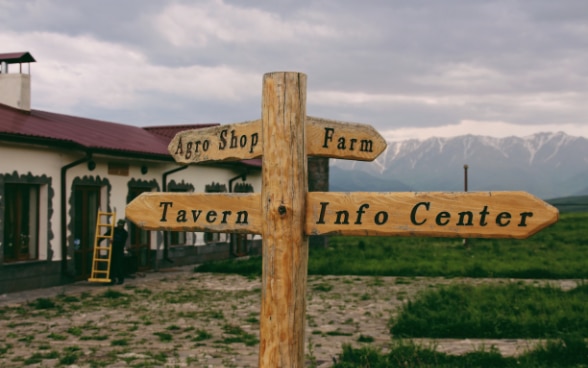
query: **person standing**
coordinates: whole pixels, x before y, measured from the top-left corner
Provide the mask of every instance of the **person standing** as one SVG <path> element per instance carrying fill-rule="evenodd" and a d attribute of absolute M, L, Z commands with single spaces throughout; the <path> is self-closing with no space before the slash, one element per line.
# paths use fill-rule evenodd
<path fill-rule="evenodd" d="M 117 225 L 114 229 L 113 237 L 112 242 L 111 275 L 111 284 L 123 284 L 125 275 L 124 268 L 124 251 L 128 236 L 128 233 L 125 228 L 126 222 L 123 218 L 117 221 Z"/>

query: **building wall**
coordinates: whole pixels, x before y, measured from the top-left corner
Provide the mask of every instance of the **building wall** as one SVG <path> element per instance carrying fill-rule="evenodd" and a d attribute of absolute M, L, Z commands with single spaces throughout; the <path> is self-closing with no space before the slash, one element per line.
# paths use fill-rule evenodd
<path fill-rule="evenodd" d="M 116 211 L 117 218 L 123 218 L 129 194 L 129 188 L 134 185 L 148 185 L 151 191 L 161 191 L 163 187 L 163 177 L 165 173 L 180 167 L 177 163 L 99 155 L 95 155 L 87 161 L 83 152 L 74 152 L 33 145 L 18 144 L 2 141 L 0 145 L 0 196 L 0 293 L 50 286 L 71 281 L 75 244 L 72 232 L 74 221 L 72 195 L 74 186 L 88 184 L 100 186 L 100 206 L 102 211 Z M 40 194 L 38 256 L 33 260 L 13 262 L 4 262 L 3 226 L 4 222 L 3 182 L 41 184 Z M 192 165 L 183 170 L 167 175 L 167 182 L 197 192 L 204 192 L 207 185 L 214 183 L 224 184 L 228 190 L 230 180 L 245 173 L 244 167 L 226 165 L 221 167 L 215 166 Z M 216 259 L 230 256 L 227 243 L 205 244 L 203 233 L 194 233 L 185 246 L 175 246 L 169 256 L 191 255 L 187 258 L 196 262 L 200 259 Z M 163 246 L 163 232 L 150 231 L 150 250 L 158 257 L 152 267 L 159 267 Z M 246 181 L 258 192 L 261 188 L 261 174 L 259 170 L 249 170 Z M 68 165 L 72 166 L 66 171 L 65 187 L 62 187 L 62 169 Z M 61 219 L 65 215 L 65 226 Z M 243 182 L 239 179 L 233 183 Z"/>
<path fill-rule="evenodd" d="M 179 189 L 196 192 L 206 192 L 206 186 L 215 183 L 225 187 L 229 191 L 229 184 L 243 183 L 241 175 L 246 174 L 246 183 L 251 185 L 255 193 L 261 192 L 261 170 L 231 165 L 214 166 L 208 165 L 193 165 L 175 172 L 181 166 L 173 162 L 133 159 L 117 156 L 97 155 L 87 158 L 83 152 L 76 152 L 35 145 L 18 144 L 2 141 L 0 145 L 0 198 L 0 293 L 52 286 L 73 281 L 72 273 L 75 268 L 74 253 L 76 242 L 72 233 L 74 221 L 72 195 L 74 186 L 90 184 L 100 187 L 100 205 L 102 211 L 116 211 L 116 218 L 124 218 L 124 213 L 129 197 L 129 188 L 137 185 L 146 187 L 151 191 L 162 191 L 164 185 L 162 177 L 166 176 L 168 190 Z M 14 262 L 4 262 L 4 200 L 3 186 L 5 182 L 40 184 L 39 244 L 37 257 L 33 260 Z M 204 232 L 186 233 L 184 244 L 172 244 L 168 242 L 167 255 L 174 263 L 164 261 L 165 232 L 150 231 L 150 251 L 156 258 L 151 268 L 167 267 L 228 258 L 240 254 L 259 255 L 261 251 L 261 240 L 259 236 L 248 235 L 245 249 L 232 249 L 229 243 L 231 237 L 227 234 L 219 234 L 212 243 L 204 241 Z M 309 158 L 309 191 L 328 191 L 328 158 Z M 327 237 L 310 237 L 311 246 L 327 246 Z M 62 182 L 62 172 L 65 167 L 69 167 L 65 172 L 65 182 Z"/>

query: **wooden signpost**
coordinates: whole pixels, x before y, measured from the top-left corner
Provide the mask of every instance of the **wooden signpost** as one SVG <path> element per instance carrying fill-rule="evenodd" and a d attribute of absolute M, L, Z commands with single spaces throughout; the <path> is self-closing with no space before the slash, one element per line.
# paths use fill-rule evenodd
<path fill-rule="evenodd" d="M 349 124 L 306 116 L 306 75 L 293 72 L 266 73 L 263 81 L 262 116 L 260 120 L 177 133 L 168 148 L 177 162 L 186 164 L 217 160 L 236 160 L 263 157 L 261 194 L 143 193 L 126 207 L 126 217 L 140 227 L 151 230 L 229 232 L 261 234 L 263 243 L 263 264 L 260 332 L 259 367 L 304 367 L 304 337 L 308 251 L 308 236 L 323 234 L 355 235 L 508 238 L 525 238 L 556 222 L 559 215 L 557 209 L 525 192 L 443 193 L 351 193 L 307 192 L 307 155 L 369 161 L 376 158 L 386 147 L 386 141 L 369 125 Z"/>
<path fill-rule="evenodd" d="M 170 143 L 168 149 L 178 163 L 188 164 L 209 161 L 236 160 L 257 158 L 262 156 L 262 148 L 260 139 L 262 124 L 261 120 L 185 131 L 177 134 Z M 364 161 L 372 161 L 384 151 L 387 145 L 385 140 L 373 127 L 363 124 L 346 123 L 311 117 L 307 117 L 305 125 L 307 138 L 307 155 L 314 156 L 350 159 Z"/>

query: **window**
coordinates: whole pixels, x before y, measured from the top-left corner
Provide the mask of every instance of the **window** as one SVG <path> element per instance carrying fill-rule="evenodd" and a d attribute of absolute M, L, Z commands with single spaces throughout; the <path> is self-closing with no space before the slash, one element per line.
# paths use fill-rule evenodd
<path fill-rule="evenodd" d="M 4 186 L 5 205 L 4 216 L 5 221 L 4 226 L 4 262 L 14 262 L 38 259 L 39 239 L 39 185 L 31 184 L 24 184 L 6 183 Z"/>
<path fill-rule="evenodd" d="M 187 241 L 186 232 L 177 231 L 174 231 L 170 232 L 170 245 L 183 245 L 187 243 Z"/>

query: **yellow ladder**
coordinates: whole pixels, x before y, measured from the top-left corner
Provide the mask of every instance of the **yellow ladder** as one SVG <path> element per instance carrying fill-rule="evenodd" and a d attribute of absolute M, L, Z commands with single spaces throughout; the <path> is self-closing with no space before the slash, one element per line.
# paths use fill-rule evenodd
<path fill-rule="evenodd" d="M 91 277 L 87 280 L 92 282 L 111 283 L 110 272 L 112 254 L 112 242 L 116 217 L 116 212 L 106 212 L 98 211 L 97 217 L 92 265 Z M 106 244 L 101 244 L 102 240 L 106 240 Z"/>

